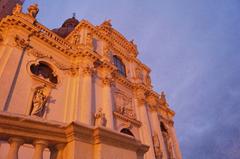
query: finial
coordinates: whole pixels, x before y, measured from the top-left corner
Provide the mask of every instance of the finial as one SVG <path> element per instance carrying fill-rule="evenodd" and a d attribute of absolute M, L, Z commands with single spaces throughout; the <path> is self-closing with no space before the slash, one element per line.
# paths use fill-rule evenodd
<path fill-rule="evenodd" d="M 75 20 L 76 16 L 76 13 L 74 11 L 73 13 L 73 17 Z"/>

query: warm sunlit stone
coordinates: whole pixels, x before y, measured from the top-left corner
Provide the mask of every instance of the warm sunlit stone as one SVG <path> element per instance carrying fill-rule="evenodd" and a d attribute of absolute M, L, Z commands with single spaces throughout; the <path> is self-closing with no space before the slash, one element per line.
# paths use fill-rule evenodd
<path fill-rule="evenodd" d="M 126 39 L 112 27 L 110 20 L 105 21 L 97 27 L 85 20 L 79 21 L 73 17 L 66 20 L 60 28 L 50 30 L 36 21 L 38 10 L 38 5 L 34 4 L 28 7 L 27 13 L 23 13 L 20 5 L 16 5 L 13 11 L 13 15 L 3 18 L 0 22 L 0 136 L 1 143 L 0 150 L 2 156 L 13 159 L 21 158 L 28 159 L 41 159 L 45 158 L 58 159 L 114 159 L 182 159 L 175 132 L 173 119 L 174 113 L 169 107 L 163 92 L 159 94 L 152 89 L 151 80 L 149 74 L 151 70 L 137 58 L 138 52 L 136 44 Z"/>

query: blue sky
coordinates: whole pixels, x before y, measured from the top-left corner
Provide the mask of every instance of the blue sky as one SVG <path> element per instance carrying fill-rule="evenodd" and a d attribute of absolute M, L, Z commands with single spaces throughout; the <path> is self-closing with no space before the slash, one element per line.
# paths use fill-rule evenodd
<path fill-rule="evenodd" d="M 70 0 L 66 1 L 62 0 L 38 0 L 26 0 L 25 7 L 34 2 L 39 4 L 40 11 L 38 15 L 38 21 L 48 27 L 53 28 L 59 27 L 65 19 L 71 17 L 74 11 L 78 19 L 86 19 L 96 25 L 100 24 L 107 19 L 112 19 L 112 25 L 115 28 L 130 40 L 134 39 L 138 46 L 139 52 L 139 58 L 152 69 L 151 77 L 155 90 L 159 92 L 165 90 L 170 106 L 176 111 L 175 124 L 180 144 L 181 149 L 184 159 L 240 159 L 240 153 L 240 55 L 240 0 L 143 0 Z"/>

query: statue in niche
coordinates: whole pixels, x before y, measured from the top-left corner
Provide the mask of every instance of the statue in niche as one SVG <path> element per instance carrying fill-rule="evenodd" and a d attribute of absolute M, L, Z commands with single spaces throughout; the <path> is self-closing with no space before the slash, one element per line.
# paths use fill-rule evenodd
<path fill-rule="evenodd" d="M 153 141 L 154 150 L 156 158 L 157 159 L 161 159 L 162 157 L 162 153 L 159 140 L 158 136 L 156 132 L 154 132 Z"/>
<path fill-rule="evenodd" d="M 22 11 L 22 5 L 21 5 L 17 3 L 13 10 L 12 11 L 13 16 L 14 15 L 18 13 L 21 13 Z"/>
<path fill-rule="evenodd" d="M 33 4 L 29 6 L 28 9 L 28 13 L 31 17 L 36 18 L 37 15 L 39 10 L 38 8 L 38 4 Z"/>
<path fill-rule="evenodd" d="M 105 127 L 107 123 L 106 116 L 105 118 L 105 113 L 103 113 L 103 111 L 101 107 L 97 110 L 99 111 L 95 113 L 95 125 L 98 126 L 104 126 Z"/>
<path fill-rule="evenodd" d="M 36 88 L 36 89 L 34 93 L 32 101 L 32 105 L 30 115 L 33 116 L 43 117 L 45 111 L 46 103 L 48 99 L 49 95 L 49 90 L 45 84 L 44 86 L 43 86 Z"/>

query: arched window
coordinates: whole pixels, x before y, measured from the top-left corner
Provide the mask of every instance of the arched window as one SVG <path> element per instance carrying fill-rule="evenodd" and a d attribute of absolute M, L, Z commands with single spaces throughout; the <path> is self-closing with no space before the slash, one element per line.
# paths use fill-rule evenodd
<path fill-rule="evenodd" d="M 120 132 L 134 137 L 133 133 L 127 128 L 123 128 L 123 130 L 122 128 Z"/>
<path fill-rule="evenodd" d="M 125 65 L 124 64 L 120 58 L 115 55 L 113 57 L 114 65 L 118 68 L 118 72 L 122 75 L 126 77 Z"/>
<path fill-rule="evenodd" d="M 58 79 L 56 75 L 54 74 L 52 69 L 46 64 L 43 62 L 39 62 L 39 64 L 32 64 L 30 67 L 31 72 L 35 75 L 38 76 L 43 77 L 41 78 L 47 79 L 52 83 L 56 84 L 58 83 Z"/>

